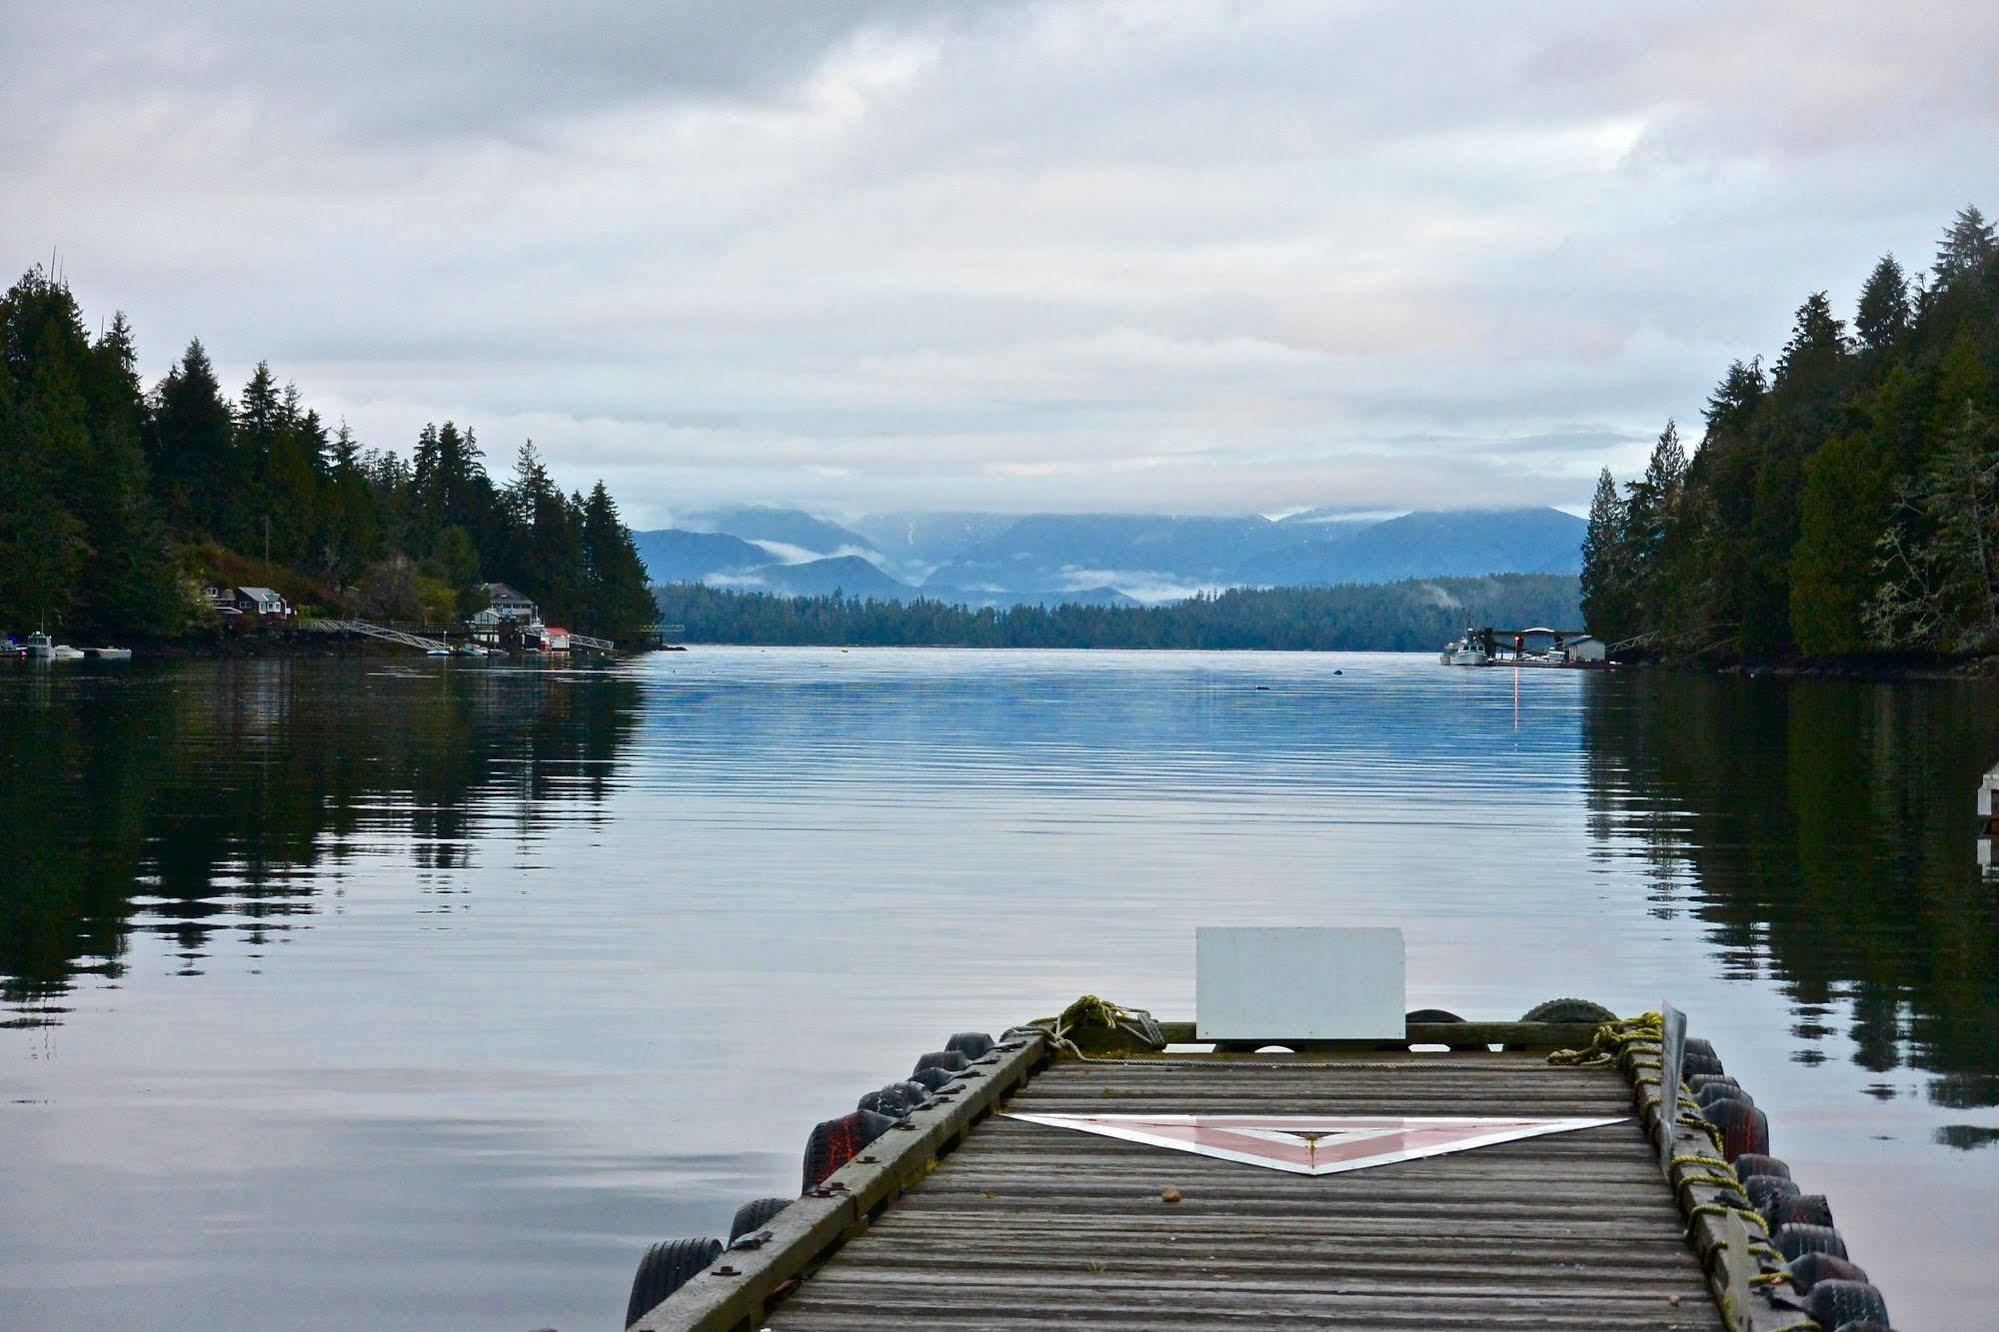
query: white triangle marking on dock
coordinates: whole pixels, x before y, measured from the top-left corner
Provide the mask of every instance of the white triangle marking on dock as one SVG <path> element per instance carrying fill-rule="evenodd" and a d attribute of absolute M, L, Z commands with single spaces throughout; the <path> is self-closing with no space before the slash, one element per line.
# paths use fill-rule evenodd
<path fill-rule="evenodd" d="M 1060 1114 L 1006 1113 L 1008 1118 L 1300 1174 L 1325 1175 L 1447 1154 L 1536 1137 L 1625 1122 L 1623 1118 L 1576 1118 L 1377 1116 Z"/>

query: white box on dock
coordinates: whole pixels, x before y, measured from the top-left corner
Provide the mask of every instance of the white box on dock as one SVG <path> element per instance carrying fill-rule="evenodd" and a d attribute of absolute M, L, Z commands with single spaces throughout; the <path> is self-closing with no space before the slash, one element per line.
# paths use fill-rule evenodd
<path fill-rule="evenodd" d="M 1405 1035 L 1405 948 L 1401 929 L 1381 927 L 1199 927 L 1196 931 L 1197 974 L 1196 1037 L 1201 1041 L 1399 1039 Z"/>

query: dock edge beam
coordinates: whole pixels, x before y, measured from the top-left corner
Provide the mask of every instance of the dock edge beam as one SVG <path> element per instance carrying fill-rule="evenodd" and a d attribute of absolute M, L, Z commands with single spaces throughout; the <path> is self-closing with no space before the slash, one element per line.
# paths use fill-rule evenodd
<path fill-rule="evenodd" d="M 1048 1062 L 1051 1050 L 1045 1034 L 1018 1029 L 939 1092 L 937 1100 L 897 1123 L 860 1154 L 778 1213 L 763 1230 L 735 1242 L 718 1260 L 633 1324 L 629 1332 L 732 1332 L 760 1327 L 770 1303 L 786 1294 L 849 1238 L 864 1232 L 885 1208 L 918 1184 L 968 1133 Z"/>
<path fill-rule="evenodd" d="M 1632 1085 L 1634 1100 L 1649 1141 L 1660 1150 L 1660 1163 L 1687 1224 L 1687 1237 L 1701 1263 L 1711 1293 L 1730 1332 L 1786 1332 L 1817 1327 L 1806 1316 L 1787 1279 L 1787 1267 L 1762 1230 L 1748 1229 L 1743 1211 L 1725 1202 L 1724 1192 L 1740 1189 L 1732 1167 L 1722 1160 L 1710 1134 L 1676 1117 L 1676 1101 L 1662 1093 L 1663 1044 L 1642 1039 L 1624 1044 L 1615 1062 Z"/>

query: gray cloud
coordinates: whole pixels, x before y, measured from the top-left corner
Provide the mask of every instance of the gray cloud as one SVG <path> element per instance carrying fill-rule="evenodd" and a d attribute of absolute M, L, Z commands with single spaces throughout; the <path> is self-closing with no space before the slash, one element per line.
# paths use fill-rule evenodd
<path fill-rule="evenodd" d="M 640 520 L 732 498 L 795 501 L 841 510 L 939 507 L 1268 511 L 1305 506 L 1582 501 L 1600 462 L 1632 468 L 1668 414 L 1689 422 L 1729 357 L 1775 349 L 1797 301 L 1824 286 L 1845 304 L 1881 249 L 1921 264 L 1949 212 L 1970 198 L 1996 205 L 1999 17 L 1986 9 L 1802 4 L 1672 7 L 1105 3 L 432 4 L 312 6 L 134 1 L 22 7 L 0 52 L 0 241 L 20 269 L 57 244 L 89 310 L 128 309 L 154 374 L 195 333 L 237 378 L 261 356 L 375 443 L 405 446 L 423 419 L 470 419 L 495 455 L 532 433 L 566 482 L 604 474 Z"/>

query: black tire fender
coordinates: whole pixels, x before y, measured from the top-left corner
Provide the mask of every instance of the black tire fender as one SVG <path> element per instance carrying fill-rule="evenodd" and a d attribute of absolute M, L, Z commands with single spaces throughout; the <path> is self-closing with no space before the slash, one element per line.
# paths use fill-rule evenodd
<path fill-rule="evenodd" d="M 728 1241 L 732 1245 L 746 1234 L 752 1234 L 760 1230 L 775 1216 L 789 1205 L 790 1199 L 779 1197 L 765 1197 L 752 1200 L 738 1208 L 732 1221 Z"/>
<path fill-rule="evenodd" d="M 1835 1328 L 1858 1322 L 1875 1322 L 1885 1326 L 1890 1322 L 1884 1298 L 1876 1287 L 1868 1283 L 1837 1279 L 1828 1279 L 1815 1284 L 1806 1297 L 1806 1310 L 1809 1316 L 1822 1327 Z"/>
<path fill-rule="evenodd" d="M 1777 1227 L 1772 1237 L 1774 1245 L 1787 1262 L 1793 1263 L 1806 1254 L 1821 1253 L 1843 1259 L 1849 1258 L 1843 1238 L 1834 1228 L 1798 1223 L 1793 1223 Z"/>
<path fill-rule="evenodd" d="M 1722 1139 L 1722 1156 L 1731 1162 L 1745 1154 L 1768 1155 L 1770 1145 L 1767 1116 L 1751 1103 L 1740 1099 L 1724 1098 L 1701 1107 L 1700 1116 L 1717 1129 Z"/>
<path fill-rule="evenodd" d="M 1520 1020 L 1528 1022 L 1569 1023 L 1587 1022 L 1600 1025 L 1618 1020 L 1618 1015 L 1602 1005 L 1581 998 L 1565 997 L 1544 1001 L 1527 1010 Z"/>
<path fill-rule="evenodd" d="M 995 1043 L 989 1034 L 981 1032 L 962 1032 L 953 1034 L 945 1044 L 945 1049 L 963 1054 L 970 1060 L 980 1059 L 993 1050 Z"/>
<path fill-rule="evenodd" d="M 1778 1158 L 1763 1154 L 1745 1153 L 1733 1163 L 1739 1179 L 1754 1174 L 1771 1175 L 1788 1180 L 1792 1178 L 1792 1173 L 1787 1163 Z"/>
<path fill-rule="evenodd" d="M 629 1327 L 674 1293 L 692 1277 L 717 1260 L 723 1249 L 721 1241 L 711 1238 L 663 1241 L 653 1244 L 642 1258 L 634 1277 L 625 1318 L 625 1326 Z"/>
<path fill-rule="evenodd" d="M 1798 1185 L 1790 1179 L 1773 1175 L 1752 1174 L 1742 1178 L 1742 1189 L 1754 1208 L 1767 1219 L 1776 1202 L 1784 1198 L 1798 1195 L 1801 1191 Z"/>
<path fill-rule="evenodd" d="M 1864 1269 L 1849 1260 L 1818 1252 L 1810 1252 L 1787 1264 L 1795 1288 L 1801 1293 L 1808 1293 L 1813 1286 L 1824 1280 L 1837 1279 L 1865 1282 L 1869 1279 Z"/>
<path fill-rule="evenodd" d="M 866 1110 L 857 1110 L 839 1118 L 820 1122 L 809 1134 L 804 1154 L 803 1173 L 803 1188 L 807 1190 L 817 1186 L 890 1128 L 897 1121 L 890 1116 Z"/>

